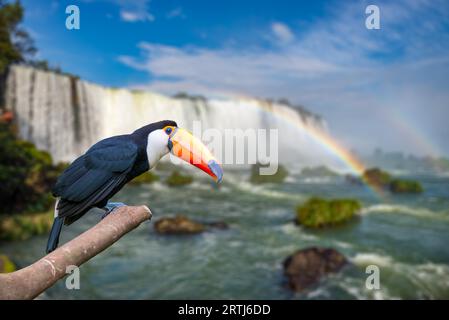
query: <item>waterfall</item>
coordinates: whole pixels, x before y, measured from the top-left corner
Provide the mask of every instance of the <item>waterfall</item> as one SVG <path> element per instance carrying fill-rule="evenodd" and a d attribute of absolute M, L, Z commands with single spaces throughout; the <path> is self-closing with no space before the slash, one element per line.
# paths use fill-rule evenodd
<path fill-rule="evenodd" d="M 150 92 L 108 88 L 87 82 L 80 79 L 19 65 L 11 66 L 7 79 L 5 97 L 6 108 L 14 112 L 21 137 L 34 143 L 38 148 L 48 151 L 56 161 L 70 161 L 82 153 L 95 142 L 108 136 L 129 133 L 142 126 L 159 120 L 170 119 L 177 121 L 179 126 L 192 130 L 194 121 L 200 121 L 203 129 L 214 128 L 222 131 L 226 129 L 264 129 L 275 128 L 279 129 L 280 162 L 286 159 L 307 164 L 329 164 L 329 155 L 307 133 L 307 128 L 326 131 L 326 124 L 322 119 L 309 112 L 291 107 L 285 104 L 245 98 L 233 99 L 173 98 Z"/>

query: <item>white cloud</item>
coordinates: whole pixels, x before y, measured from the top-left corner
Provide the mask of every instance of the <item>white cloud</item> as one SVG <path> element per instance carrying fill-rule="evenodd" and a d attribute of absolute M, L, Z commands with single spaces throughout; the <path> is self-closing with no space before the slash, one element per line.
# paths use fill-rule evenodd
<path fill-rule="evenodd" d="M 143 21 L 141 22 L 148 21 L 154 21 L 154 16 L 151 14 L 147 12 L 139 12 L 133 11 L 121 10 L 120 12 L 120 16 L 123 21 L 130 22 L 134 22 Z"/>
<path fill-rule="evenodd" d="M 293 33 L 288 26 L 284 24 L 279 22 L 276 22 L 271 24 L 271 29 L 276 38 L 282 43 L 288 43 L 294 40 L 294 35 Z"/>
<path fill-rule="evenodd" d="M 167 13 L 166 17 L 169 19 L 180 18 L 185 19 L 186 17 L 186 16 L 182 8 L 180 7 L 178 7 L 174 9 Z"/>
<path fill-rule="evenodd" d="M 136 22 L 151 22 L 155 20 L 155 16 L 150 12 L 149 8 L 150 0 L 97 0 L 83 0 L 86 2 L 102 1 L 106 2 L 111 3 L 119 7 L 119 15 L 122 21 L 133 23 Z M 107 15 L 108 18 L 113 17 L 109 12 Z"/>
<path fill-rule="evenodd" d="M 365 4 L 346 4 L 334 9 L 325 20 L 316 22 L 302 30 L 296 30 L 297 37 L 287 28 L 270 26 L 280 42 L 289 41 L 288 45 L 271 48 L 254 46 L 249 42 L 239 46 L 217 48 L 187 47 L 176 47 L 144 42 L 139 44 L 141 57 L 121 56 L 119 60 L 130 67 L 150 73 L 153 79 L 149 84 L 135 84 L 136 87 L 167 93 L 186 91 L 208 95 L 236 95 L 240 94 L 275 98 L 284 97 L 307 106 L 323 115 L 328 120 L 331 130 L 349 145 L 364 149 L 386 144 L 392 148 L 405 149 L 418 153 L 423 152 L 407 132 L 389 124 L 392 115 L 409 119 L 416 124 L 414 130 L 425 131 L 427 136 L 432 136 L 439 148 L 449 153 L 449 145 L 445 138 L 449 133 L 445 119 L 449 118 L 449 91 L 449 60 L 446 55 L 449 48 L 449 35 L 445 18 L 449 13 L 449 6 L 445 1 L 421 1 L 383 2 L 378 4 L 381 11 L 381 30 L 367 30 L 364 23 L 365 13 Z"/>

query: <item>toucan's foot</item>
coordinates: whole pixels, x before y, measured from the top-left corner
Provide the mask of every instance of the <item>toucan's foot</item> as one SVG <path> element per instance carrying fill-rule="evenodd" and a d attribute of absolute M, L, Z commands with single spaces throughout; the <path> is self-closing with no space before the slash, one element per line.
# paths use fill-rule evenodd
<path fill-rule="evenodd" d="M 101 219 L 103 219 L 108 215 L 118 208 L 125 206 L 126 206 L 126 204 L 119 202 L 108 202 L 106 206 L 102 208 L 106 212 L 102 215 Z"/>

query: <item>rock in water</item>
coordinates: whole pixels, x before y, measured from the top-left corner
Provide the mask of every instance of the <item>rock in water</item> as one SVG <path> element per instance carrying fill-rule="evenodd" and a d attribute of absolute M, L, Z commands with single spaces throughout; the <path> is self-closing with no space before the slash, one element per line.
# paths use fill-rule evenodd
<path fill-rule="evenodd" d="M 193 221 L 188 218 L 180 215 L 173 218 L 170 217 L 166 218 L 162 218 L 157 221 L 154 225 L 157 232 L 161 234 L 194 234 L 203 232 L 207 228 L 203 224 Z"/>
<path fill-rule="evenodd" d="M 312 285 L 316 284 L 320 279 L 328 274 L 338 272 L 342 267 L 348 263 L 347 259 L 342 254 L 335 250 L 330 248 L 322 248 L 313 247 L 299 250 L 285 260 L 283 264 L 284 266 L 284 273 L 288 278 L 289 288 L 296 292 L 300 292 Z"/>
<path fill-rule="evenodd" d="M 314 197 L 296 208 L 296 224 L 309 228 L 319 228 L 337 225 L 348 221 L 354 218 L 361 209 L 361 205 L 359 201 L 355 199 L 336 199 L 328 200 Z"/>

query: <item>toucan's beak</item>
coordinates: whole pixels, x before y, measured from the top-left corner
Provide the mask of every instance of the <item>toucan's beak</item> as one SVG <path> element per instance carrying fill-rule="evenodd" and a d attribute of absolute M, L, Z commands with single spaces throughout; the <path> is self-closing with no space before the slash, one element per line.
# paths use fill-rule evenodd
<path fill-rule="evenodd" d="M 211 153 L 203 143 L 186 130 L 179 128 L 175 128 L 169 139 L 169 148 L 172 154 L 197 167 L 211 176 L 219 183 L 222 179 L 223 171 L 217 160 L 213 156 Z"/>

